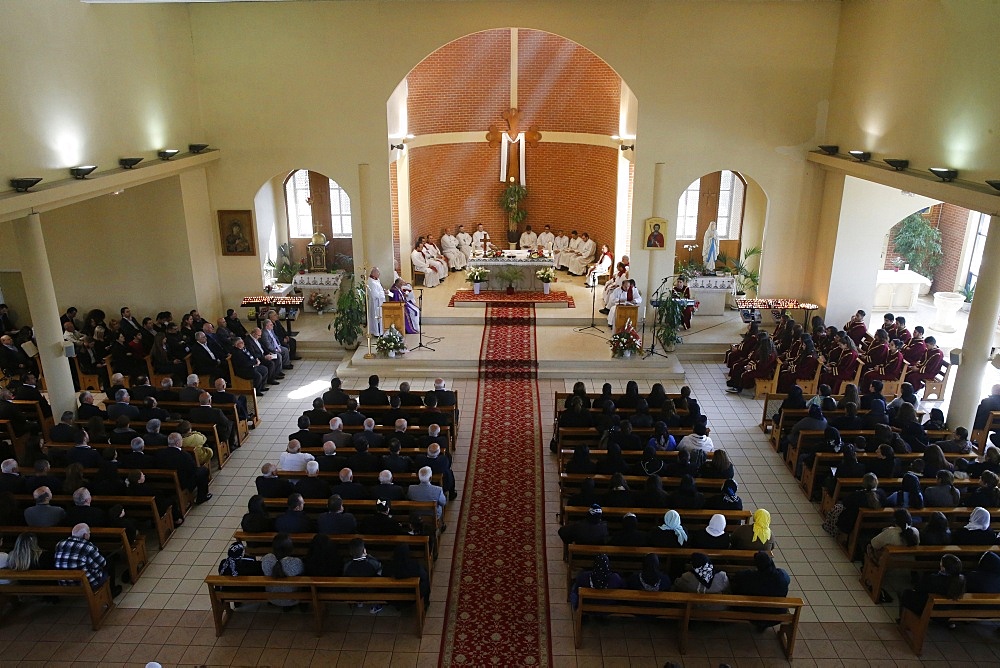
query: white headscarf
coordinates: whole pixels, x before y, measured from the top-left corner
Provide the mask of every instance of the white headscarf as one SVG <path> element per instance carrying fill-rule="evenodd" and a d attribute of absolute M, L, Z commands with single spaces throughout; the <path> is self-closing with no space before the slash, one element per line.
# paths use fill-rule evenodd
<path fill-rule="evenodd" d="M 991 518 L 989 511 L 982 507 L 976 507 L 971 513 L 969 523 L 964 527 L 969 530 L 990 530 Z"/>

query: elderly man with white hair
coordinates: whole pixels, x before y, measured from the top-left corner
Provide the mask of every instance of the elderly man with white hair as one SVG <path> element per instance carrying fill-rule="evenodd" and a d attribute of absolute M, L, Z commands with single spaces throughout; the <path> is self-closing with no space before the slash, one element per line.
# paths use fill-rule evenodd
<path fill-rule="evenodd" d="M 346 457 L 337 454 L 337 445 L 332 441 L 326 441 L 322 444 L 323 452 L 317 459 L 319 470 L 325 472 L 339 472 L 346 464 Z"/>
<path fill-rule="evenodd" d="M 194 403 L 198 402 L 200 395 L 204 390 L 198 386 L 200 381 L 198 374 L 191 374 L 187 376 L 185 386 L 178 391 L 178 400 L 183 402 Z"/>
<path fill-rule="evenodd" d="M 350 468 L 346 467 L 339 472 L 339 483 L 331 488 L 331 493 L 339 495 L 342 499 L 349 500 L 365 499 L 366 495 L 366 490 L 361 484 L 353 481 L 353 472 Z"/>
<path fill-rule="evenodd" d="M 442 475 L 442 484 L 444 491 L 448 493 L 449 499 L 453 500 L 457 497 L 457 493 L 455 485 L 455 478 L 451 468 L 451 461 L 449 456 L 442 451 L 441 445 L 437 442 L 430 442 L 427 447 L 427 451 L 426 455 L 421 455 L 416 458 L 415 465 L 419 467 L 427 467 L 431 469 L 433 473 Z M 431 425 L 430 430 L 438 425 Z"/>
<path fill-rule="evenodd" d="M 439 486 L 431 484 L 432 472 L 431 467 L 425 466 L 418 470 L 418 484 L 409 486 L 407 492 L 407 498 L 412 501 L 432 501 L 437 503 L 436 512 L 437 518 L 441 517 L 442 509 L 448 504 L 443 489 Z"/>
<path fill-rule="evenodd" d="M 95 400 L 93 394 L 89 391 L 82 391 L 79 396 L 79 406 L 77 410 L 77 418 L 81 420 L 89 420 L 91 417 L 98 416 L 104 419 L 108 418 L 108 413 L 96 406 L 94 402 Z"/>
<path fill-rule="evenodd" d="M 34 490 L 33 495 L 35 505 L 24 510 L 25 523 L 30 527 L 49 527 L 63 525 L 66 518 L 66 512 L 63 508 L 51 505 L 52 493 L 50 487 L 42 486 Z"/>
<path fill-rule="evenodd" d="M 131 398 L 128 390 L 123 388 L 118 390 L 115 394 L 115 403 L 109 405 L 107 411 L 109 420 L 117 420 L 119 416 L 126 415 L 131 420 L 140 420 L 140 415 L 138 407 L 131 405 Z"/>
<path fill-rule="evenodd" d="M 5 459 L 0 465 L 0 492 L 8 492 L 12 494 L 22 494 L 25 490 L 24 478 L 20 474 L 18 470 L 18 465 L 16 459 Z"/>
<path fill-rule="evenodd" d="M 364 420 L 363 427 L 363 431 L 353 434 L 352 438 L 352 442 L 355 447 L 364 444 L 369 448 L 379 448 L 384 447 L 384 437 L 380 434 L 374 431 L 375 425 L 375 420 L 369 417 Z"/>
<path fill-rule="evenodd" d="M 345 448 L 351 444 L 352 440 L 352 435 L 343 431 L 343 420 L 339 417 L 334 417 L 329 422 L 329 427 L 331 431 L 323 435 L 323 442 L 331 441 L 335 444 L 337 448 Z"/>
<path fill-rule="evenodd" d="M 295 485 L 295 491 L 306 499 L 326 499 L 330 496 L 331 492 L 329 484 L 318 476 L 320 468 L 318 461 L 310 461 L 306 463 L 306 478 L 298 480 Z"/>
<path fill-rule="evenodd" d="M 145 441 L 143 437 L 134 437 L 130 443 L 130 450 L 120 455 L 118 459 L 119 470 L 123 471 L 133 469 L 143 470 L 154 468 L 154 456 L 144 453 Z"/>
<path fill-rule="evenodd" d="M 370 489 L 370 496 L 375 499 L 389 501 L 398 501 L 406 499 L 406 491 L 400 486 L 393 483 L 393 476 L 391 471 L 387 470 L 382 470 L 378 476 L 378 483 Z"/>
<path fill-rule="evenodd" d="M 80 523 L 73 526 L 70 537 L 57 543 L 54 552 L 55 569 L 76 570 L 84 570 L 92 588 L 98 589 L 110 579 L 112 570 L 98 548 L 90 540 L 90 526 L 85 523 Z M 121 594 L 121 587 L 112 582 L 111 587 L 112 597 Z"/>
<path fill-rule="evenodd" d="M 285 498 L 295 490 L 293 484 L 289 479 L 283 478 L 279 478 L 277 474 L 278 468 L 274 463 L 264 463 L 261 467 L 261 475 L 255 479 L 255 485 L 259 495 L 266 498 Z"/>
<path fill-rule="evenodd" d="M 280 454 L 278 465 L 279 470 L 284 471 L 305 472 L 307 463 L 316 460 L 312 454 L 301 452 L 301 443 L 297 440 L 289 441 L 285 452 Z"/>

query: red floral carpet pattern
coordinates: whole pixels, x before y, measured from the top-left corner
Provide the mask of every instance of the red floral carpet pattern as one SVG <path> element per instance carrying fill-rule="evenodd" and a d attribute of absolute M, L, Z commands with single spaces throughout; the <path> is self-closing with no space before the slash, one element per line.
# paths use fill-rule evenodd
<path fill-rule="evenodd" d="M 545 552 L 542 449 L 534 315 L 534 306 L 488 305 L 480 359 L 480 379 L 477 394 L 477 410 L 453 565 L 442 642 L 441 666 L 548 666 L 551 660 Z"/>
<path fill-rule="evenodd" d="M 453 307 L 456 302 L 479 302 L 512 304 L 554 303 L 567 303 L 568 308 L 575 308 L 575 300 L 564 291 L 551 291 L 549 295 L 536 291 L 522 291 L 509 295 L 504 291 L 491 291 L 483 290 L 478 296 L 471 290 L 458 290 L 450 299 L 449 306 Z"/>

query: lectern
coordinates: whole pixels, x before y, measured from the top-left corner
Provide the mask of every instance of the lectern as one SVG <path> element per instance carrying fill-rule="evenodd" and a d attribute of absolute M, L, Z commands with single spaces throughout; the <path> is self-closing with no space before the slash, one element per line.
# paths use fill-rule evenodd
<path fill-rule="evenodd" d="M 625 327 L 627 322 L 631 322 L 633 328 L 637 327 L 638 321 L 638 305 L 633 305 L 621 304 L 617 306 L 615 314 L 614 333 L 622 331 Z"/>
<path fill-rule="evenodd" d="M 388 331 L 391 325 L 394 325 L 397 330 L 405 336 L 404 306 L 403 302 L 387 301 L 382 304 L 382 324 L 383 332 Z"/>

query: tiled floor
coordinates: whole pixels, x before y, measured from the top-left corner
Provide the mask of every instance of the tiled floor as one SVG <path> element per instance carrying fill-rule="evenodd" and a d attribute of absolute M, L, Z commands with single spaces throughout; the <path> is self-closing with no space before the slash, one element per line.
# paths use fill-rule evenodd
<path fill-rule="evenodd" d="M 28 605 L 0 626 L 0 665 L 141 665 L 154 659 L 164 665 L 437 666 L 459 503 L 445 510 L 449 529 L 443 537 L 423 639 L 414 635 L 412 618 L 386 609 L 375 619 L 366 611 L 332 610 L 323 636 L 316 638 L 300 612 L 284 613 L 250 607 L 239 610 L 222 637 L 216 639 L 202 579 L 216 569 L 242 516 L 260 465 L 277 457 L 295 426 L 295 419 L 325 387 L 335 366 L 333 362 L 303 360 L 261 403 L 264 422 L 213 481 L 214 499 L 194 511 L 136 584 L 118 599 L 118 606 L 98 633 L 91 631 L 85 610 L 75 605 Z M 792 594 L 807 600 L 794 665 L 920 666 L 894 627 L 895 606 L 872 605 L 857 582 L 858 570 L 820 527 L 820 516 L 803 495 L 757 426 L 762 408 L 759 402 L 725 393 L 719 364 L 687 363 L 687 378 L 709 419 L 715 444 L 731 453 L 746 508 L 766 507 L 772 512 L 777 562 L 792 574 Z M 545 477 L 549 598 L 552 602 L 552 650 L 556 666 L 658 666 L 668 659 L 687 666 L 728 664 L 741 666 L 786 664 L 771 632 L 758 635 L 740 626 L 704 627 L 694 634 L 687 656 L 679 657 L 672 624 L 624 620 L 588 627 L 581 649 L 574 648 L 555 514 L 558 503 L 554 458 L 546 456 Z M 974 625 L 957 631 L 935 630 L 922 658 L 925 665 L 998 665 L 1000 646 L 994 626 Z M 458 380 L 450 385 L 460 392 L 462 416 L 455 467 L 461 494 L 474 411 L 475 380 Z M 576 378 L 539 381 L 542 398 L 570 389 Z M 544 443 L 551 437 L 553 401 L 542 400 Z M 417 391 L 430 387 L 430 380 L 407 378 Z M 397 387 L 402 378 L 383 378 L 382 387 Z M 597 391 L 603 379 L 585 379 Z M 558 328 L 548 328 L 545 335 L 560 337 Z M 615 382 L 615 391 L 624 391 L 624 381 Z M 679 386 L 667 383 L 667 392 Z"/>

